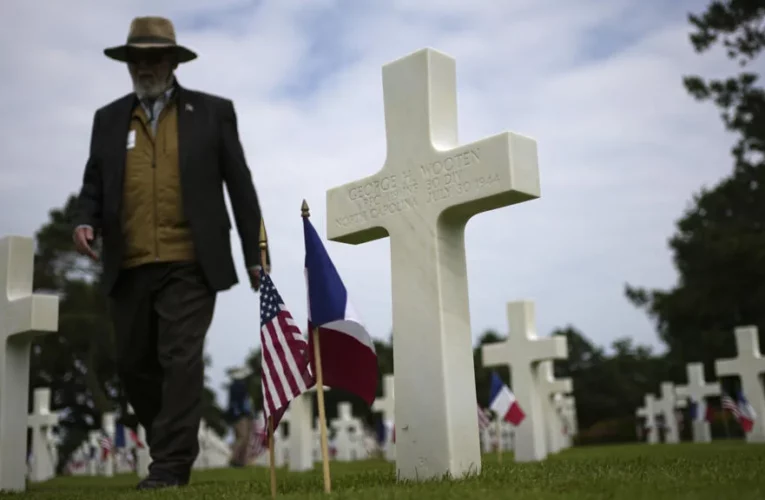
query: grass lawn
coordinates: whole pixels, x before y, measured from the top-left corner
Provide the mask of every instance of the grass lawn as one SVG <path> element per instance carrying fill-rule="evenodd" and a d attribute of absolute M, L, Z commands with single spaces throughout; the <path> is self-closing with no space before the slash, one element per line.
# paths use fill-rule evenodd
<path fill-rule="evenodd" d="M 332 463 L 332 497 L 340 499 L 388 499 L 405 500 L 454 499 L 571 500 L 600 499 L 690 499 L 765 500 L 765 445 L 747 445 L 742 442 L 722 442 L 704 445 L 685 444 L 673 445 L 634 445 L 569 449 L 538 464 L 515 464 L 510 453 L 499 463 L 495 455 L 484 456 L 482 475 L 462 481 L 437 481 L 414 484 L 396 484 L 394 465 L 378 461 L 357 462 L 348 464 Z M 78 477 L 57 478 L 47 483 L 32 486 L 23 496 L 32 500 L 100 500 L 144 498 L 193 500 L 198 499 L 264 499 L 270 497 L 268 469 L 264 468 L 214 470 L 195 472 L 189 487 L 155 492 L 136 492 L 133 488 L 137 480 L 134 476 L 119 476 L 113 479 Z M 321 467 L 319 463 L 314 472 L 292 474 L 280 469 L 277 474 L 279 497 L 286 500 L 322 497 Z M 12 496 L 0 493 L 0 499 Z"/>

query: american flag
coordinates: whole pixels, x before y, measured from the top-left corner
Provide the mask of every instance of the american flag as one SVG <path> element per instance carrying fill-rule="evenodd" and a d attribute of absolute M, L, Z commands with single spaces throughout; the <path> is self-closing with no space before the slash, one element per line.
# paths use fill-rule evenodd
<path fill-rule="evenodd" d="M 308 344 L 284 303 L 268 274 L 261 270 L 261 287 L 260 300 L 261 322 L 261 345 L 262 355 L 261 364 L 265 422 L 271 417 L 273 428 L 276 428 L 290 401 L 311 387 L 315 382 L 309 370 Z"/>
<path fill-rule="evenodd" d="M 741 416 L 740 410 L 737 404 L 727 393 L 723 393 L 721 398 L 722 408 L 730 410 L 733 415 L 739 420 Z"/>
<path fill-rule="evenodd" d="M 252 428 L 250 433 L 250 437 L 247 454 L 249 461 L 253 460 L 259 456 L 264 451 L 267 438 L 267 432 L 264 423 L 258 418 L 253 418 L 251 424 Z"/>
<path fill-rule="evenodd" d="M 135 447 L 140 449 L 144 448 L 144 444 L 140 439 L 136 431 L 132 429 L 128 429 L 132 440 L 135 446 Z"/>
<path fill-rule="evenodd" d="M 486 411 L 479 406 L 477 406 L 478 417 L 479 429 L 483 430 L 490 425 L 490 419 Z"/>
<path fill-rule="evenodd" d="M 107 458 L 112 449 L 112 443 L 110 437 L 106 433 L 102 433 L 98 440 L 101 452 L 101 459 L 104 460 Z"/>

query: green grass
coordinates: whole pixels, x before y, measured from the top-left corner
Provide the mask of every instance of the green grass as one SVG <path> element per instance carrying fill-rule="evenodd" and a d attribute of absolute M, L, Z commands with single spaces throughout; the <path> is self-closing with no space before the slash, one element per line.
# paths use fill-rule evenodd
<path fill-rule="evenodd" d="M 332 462 L 332 497 L 340 499 L 369 499 L 424 500 L 457 498 L 461 500 L 478 499 L 549 500 L 634 499 L 690 499 L 765 500 L 765 446 L 723 441 L 705 445 L 633 445 L 570 449 L 539 463 L 515 464 L 508 453 L 500 463 L 494 455 L 484 456 L 481 476 L 459 481 L 439 481 L 403 484 L 395 482 L 395 466 L 379 461 L 369 461 L 344 464 Z M 195 472 L 189 487 L 155 492 L 138 492 L 133 490 L 137 479 L 130 475 L 113 478 L 64 477 L 31 487 L 23 496 L 32 500 L 83 500 L 178 499 L 186 500 L 209 499 L 258 499 L 270 497 L 268 468 L 249 468 L 202 471 Z M 323 497 L 321 467 L 318 463 L 315 471 L 306 473 L 277 472 L 279 498 L 286 500 Z M 0 493 L 0 499 L 12 496 Z"/>

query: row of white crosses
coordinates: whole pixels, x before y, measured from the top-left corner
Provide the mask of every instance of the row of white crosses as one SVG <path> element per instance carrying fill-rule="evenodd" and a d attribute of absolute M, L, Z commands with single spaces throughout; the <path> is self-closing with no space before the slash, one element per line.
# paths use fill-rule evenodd
<path fill-rule="evenodd" d="M 27 424 L 32 431 L 31 453 L 29 467 L 29 478 L 31 482 L 41 482 L 46 481 L 54 477 L 58 458 L 57 449 L 58 443 L 53 433 L 53 429 L 58 426 L 59 415 L 50 411 L 51 392 L 50 388 L 39 388 L 34 391 L 33 412 L 28 416 Z M 114 447 L 115 436 L 116 432 L 115 417 L 114 413 L 106 413 L 102 416 L 101 429 L 90 431 L 87 438 L 73 455 L 73 460 L 84 464 L 77 472 L 110 477 L 117 472 L 126 472 L 124 468 L 118 469 L 118 460 L 117 451 Z M 148 471 L 148 451 L 139 451 L 139 464 L 143 463 Z M 103 445 L 102 440 L 104 436 L 109 440 L 110 449 L 104 458 L 102 453 Z M 93 455 L 90 450 L 98 450 Z"/>
<path fill-rule="evenodd" d="M 33 392 L 33 409 L 27 420 L 27 424 L 31 431 L 31 457 L 29 469 L 29 478 L 31 482 L 44 482 L 54 477 L 57 460 L 57 444 L 53 438 L 52 431 L 59 424 L 59 415 L 50 411 L 51 390 L 47 388 L 38 388 Z"/>
<path fill-rule="evenodd" d="M 0 490 L 15 492 L 24 491 L 26 486 L 27 429 L 28 421 L 27 408 L 28 401 L 31 343 L 36 336 L 58 330 L 58 296 L 33 294 L 34 243 L 32 238 L 11 236 L 0 239 Z"/>
<path fill-rule="evenodd" d="M 433 49 L 424 49 L 383 66 L 382 78 L 387 146 L 385 162 L 379 173 L 327 191 L 327 236 L 329 240 L 357 244 L 390 237 L 395 380 L 396 478 L 419 481 L 450 475 L 454 479 L 481 472 L 481 453 L 478 434 L 464 430 L 479 427 L 475 408 L 464 401 L 476 401 L 464 239 L 465 223 L 476 214 L 540 197 L 536 142 L 530 138 L 507 132 L 461 147 L 458 140 L 455 60 Z"/>
<path fill-rule="evenodd" d="M 315 427 L 311 427 L 311 393 L 305 393 L 294 399 L 285 412 L 280 423 L 274 431 L 274 458 L 276 467 L 288 466 L 289 470 L 298 471 L 312 470 L 315 462 L 320 461 L 319 420 L 315 418 Z M 365 441 L 365 434 L 361 420 L 353 416 L 351 403 L 341 402 L 338 406 L 338 417 L 328 424 L 336 432 L 332 445 L 337 451 L 335 459 L 339 461 L 353 461 L 368 458 L 369 454 Z M 269 457 L 268 453 L 263 453 L 255 459 L 255 465 L 268 466 Z M 262 427 L 263 417 L 261 411 L 255 419 Z M 289 425 L 289 432 L 285 432 L 285 424 Z"/>
<path fill-rule="evenodd" d="M 507 316 L 509 327 L 508 337 L 504 341 L 482 345 L 483 367 L 509 366 L 515 396 L 526 417 L 515 430 L 515 461 L 522 462 L 543 460 L 547 455 L 561 450 L 565 445 L 561 437 L 562 422 L 559 411 L 552 406 L 555 395 L 572 391 L 572 381 L 568 379 L 553 379 L 552 360 L 567 358 L 567 339 L 562 336 L 555 336 L 539 339 L 536 334 L 534 303 L 526 301 L 507 303 Z"/>
<path fill-rule="evenodd" d="M 675 387 L 671 382 L 662 382 L 661 387 L 661 399 L 657 400 L 653 394 L 645 394 L 644 405 L 636 411 L 636 416 L 644 418 L 648 433 L 647 440 L 649 444 L 659 443 L 659 432 L 655 415 L 661 414 L 665 423 L 666 431 L 665 442 L 670 443 L 680 442 L 675 409 L 684 407 L 687 398 L 699 403 L 707 398 L 721 395 L 721 386 L 719 382 L 706 382 L 702 363 L 687 363 L 688 385 Z M 738 354 L 736 358 L 717 360 L 715 366 L 718 376 L 739 376 L 741 383 L 742 391 L 754 409 L 756 416 L 754 428 L 746 436 L 747 442 L 765 442 L 765 389 L 761 377 L 765 370 L 765 359 L 760 352 L 757 328 L 751 326 L 735 328 L 735 336 Z M 694 420 L 692 430 L 694 442 L 711 442 L 711 435 L 709 423 L 702 419 Z"/>

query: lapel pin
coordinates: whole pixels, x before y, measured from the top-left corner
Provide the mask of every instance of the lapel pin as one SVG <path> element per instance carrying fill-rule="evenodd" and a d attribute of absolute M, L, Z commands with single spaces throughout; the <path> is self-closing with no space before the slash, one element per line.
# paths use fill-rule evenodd
<path fill-rule="evenodd" d="M 187 103 L 185 105 L 185 110 L 191 112 L 195 111 L 194 110 L 193 104 Z"/>

